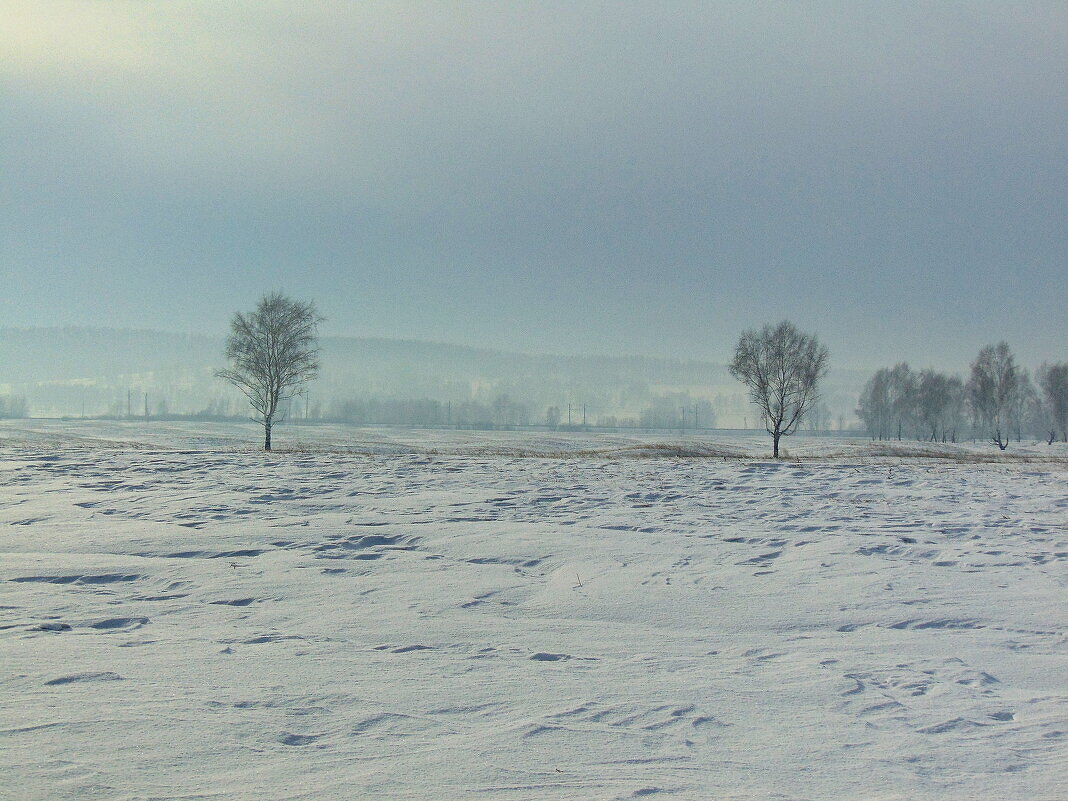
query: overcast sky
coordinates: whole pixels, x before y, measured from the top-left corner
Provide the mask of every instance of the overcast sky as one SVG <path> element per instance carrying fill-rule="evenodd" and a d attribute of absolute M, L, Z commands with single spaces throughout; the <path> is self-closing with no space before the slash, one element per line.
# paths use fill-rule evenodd
<path fill-rule="evenodd" d="M 981 345 L 1006 338 L 1026 363 L 1067 358 L 1068 192 L 1068 2 L 621 3 L 0 2 L 0 326 L 92 325 L 225 332 L 230 315 L 275 288 L 316 302 L 328 319 L 323 333 L 427 339 L 531 351 L 659 354 L 727 361 L 740 329 L 786 318 L 821 336 L 838 366 L 874 367 L 899 360 L 962 370 Z"/>

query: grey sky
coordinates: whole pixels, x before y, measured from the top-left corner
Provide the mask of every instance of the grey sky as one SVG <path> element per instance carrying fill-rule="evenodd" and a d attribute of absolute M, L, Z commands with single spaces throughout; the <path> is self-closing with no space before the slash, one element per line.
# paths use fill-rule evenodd
<path fill-rule="evenodd" d="M 962 369 L 983 343 L 1007 338 L 1025 362 L 1066 357 L 1064 290 L 1068 244 L 1068 4 L 1062 3 L 192 3 L 0 2 L 0 325 L 86 324 L 222 332 L 233 312 L 275 287 L 317 302 L 328 319 L 325 333 L 419 338 L 535 351 L 632 352 L 726 360 L 740 329 L 787 317 L 822 336 L 838 366 L 876 366 L 898 360 Z"/>

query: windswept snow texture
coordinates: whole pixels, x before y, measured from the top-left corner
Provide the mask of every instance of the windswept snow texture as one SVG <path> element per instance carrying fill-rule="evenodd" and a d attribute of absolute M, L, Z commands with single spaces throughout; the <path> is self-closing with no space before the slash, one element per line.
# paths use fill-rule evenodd
<path fill-rule="evenodd" d="M 621 458 L 587 455 L 551 458 L 414 453 L 243 452 L 206 445 L 166 451 L 141 431 L 137 448 L 64 440 L 57 425 L 46 440 L 0 447 L 0 797 L 14 799 L 629 799 L 1049 799 L 1068 798 L 1068 473 L 1063 462 L 975 464 L 945 460 L 834 459 L 775 463 L 749 458 Z M 500 454 L 515 442 L 498 434 Z"/>

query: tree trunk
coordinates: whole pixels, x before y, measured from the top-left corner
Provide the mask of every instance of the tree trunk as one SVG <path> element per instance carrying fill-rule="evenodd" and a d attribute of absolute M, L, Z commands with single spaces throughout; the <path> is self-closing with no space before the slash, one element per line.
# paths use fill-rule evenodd
<path fill-rule="evenodd" d="M 264 449 L 268 452 L 272 450 L 271 440 L 272 432 L 272 421 L 268 419 L 264 422 L 265 430 L 265 444 Z"/>
<path fill-rule="evenodd" d="M 772 433 L 773 439 L 773 457 L 777 459 L 779 456 L 779 442 L 781 435 L 778 431 Z"/>

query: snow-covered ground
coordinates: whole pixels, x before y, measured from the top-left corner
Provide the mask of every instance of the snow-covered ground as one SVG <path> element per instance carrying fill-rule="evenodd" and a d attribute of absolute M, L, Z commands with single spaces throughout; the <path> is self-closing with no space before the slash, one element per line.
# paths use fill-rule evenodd
<path fill-rule="evenodd" d="M 274 455 L 256 452 L 257 429 L 251 426 L 24 421 L 0 424 L 0 797 L 14 799 L 547 799 L 1065 799 L 1068 795 L 1068 460 L 1063 446 L 1025 443 L 1003 455 L 988 446 L 873 445 L 863 440 L 790 439 L 791 460 L 766 461 L 767 438 L 281 428 Z"/>
<path fill-rule="evenodd" d="M 274 444 L 277 451 L 324 452 L 371 455 L 539 456 L 543 457 L 586 456 L 600 458 L 664 456 L 684 457 L 768 458 L 771 452 L 771 438 L 763 432 L 702 431 L 597 433 L 593 432 L 496 431 L 286 424 L 274 428 Z M 56 450 L 74 448 L 224 451 L 256 452 L 262 448 L 263 428 L 256 424 L 157 421 L 147 422 L 63 419 L 35 419 L 31 420 L 0 420 L 0 446 Z M 1068 446 L 1060 442 L 1049 445 L 1032 439 L 1014 442 L 1004 454 L 989 442 L 933 443 L 910 440 L 873 442 L 864 437 L 815 436 L 804 433 L 782 439 L 783 454 L 788 458 L 827 459 L 929 458 L 972 462 L 1059 462 L 1068 465 Z"/>

